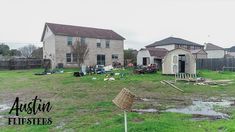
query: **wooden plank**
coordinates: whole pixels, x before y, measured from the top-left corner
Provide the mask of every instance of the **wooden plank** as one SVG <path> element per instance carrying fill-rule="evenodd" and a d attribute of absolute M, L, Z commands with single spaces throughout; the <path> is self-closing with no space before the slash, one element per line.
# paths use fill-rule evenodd
<path fill-rule="evenodd" d="M 183 90 L 174 85 L 169 82 L 169 81 L 164 80 L 162 81 L 174 88 L 182 92 L 185 92 Z"/>

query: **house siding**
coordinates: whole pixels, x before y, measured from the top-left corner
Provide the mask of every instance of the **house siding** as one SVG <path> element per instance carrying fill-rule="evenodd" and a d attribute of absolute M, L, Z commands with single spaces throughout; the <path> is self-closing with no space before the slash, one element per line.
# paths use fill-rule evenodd
<path fill-rule="evenodd" d="M 224 50 L 208 50 L 206 51 L 207 53 L 207 57 L 210 58 L 224 58 L 225 52 Z"/>
<path fill-rule="evenodd" d="M 110 40 L 110 46 L 111 47 L 107 48 L 106 47 L 105 39 L 101 39 L 101 48 L 97 48 L 96 42 L 97 44 L 97 39 L 95 38 L 87 38 L 85 39 L 87 46 L 88 44 L 89 51 L 88 55 L 84 63 L 86 64 L 84 65 L 96 65 L 97 63 L 97 56 L 98 54 L 102 54 L 105 55 L 105 61 L 106 65 L 111 65 L 114 60 L 112 58 L 112 54 L 116 54 L 118 55 L 118 59 L 117 61 L 121 63 L 123 66 L 124 60 L 124 50 L 123 52 L 124 46 L 124 41 L 122 40 Z M 64 67 L 76 67 L 78 66 L 77 63 L 70 63 L 72 62 L 67 63 L 66 60 L 66 53 L 71 53 L 72 51 L 71 46 L 67 45 L 67 36 L 57 36 L 59 35 L 55 36 L 55 57 L 56 55 L 55 61 L 56 65 L 59 63 L 63 63 L 64 65 Z M 74 37 L 73 38 L 73 44 L 78 38 L 80 41 L 80 38 Z"/>
<path fill-rule="evenodd" d="M 168 50 L 169 51 L 175 49 L 175 44 L 170 44 L 172 45 L 165 45 L 159 46 L 155 46 L 155 48 L 164 48 Z"/>
<path fill-rule="evenodd" d="M 43 40 L 43 59 L 50 59 L 51 61 L 51 66 L 54 67 L 56 66 L 56 58 L 55 43 L 55 36 L 48 27 L 48 32 L 46 32 Z"/>

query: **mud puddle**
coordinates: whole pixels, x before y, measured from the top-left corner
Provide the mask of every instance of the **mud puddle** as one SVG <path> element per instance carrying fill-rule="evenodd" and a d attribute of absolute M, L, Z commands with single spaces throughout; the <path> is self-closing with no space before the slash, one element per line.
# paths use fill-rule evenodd
<path fill-rule="evenodd" d="M 10 106 L 6 104 L 0 104 L 0 112 L 5 112 L 6 110 L 10 109 Z M 6 125 L 5 115 L 3 115 L 0 113 L 0 126 Z"/>
<path fill-rule="evenodd" d="M 147 109 L 132 109 L 132 112 L 137 112 L 141 114 L 145 113 L 149 113 L 166 112 L 172 112 L 176 113 L 189 114 L 193 115 L 192 120 L 208 120 L 225 119 L 229 119 L 230 117 L 228 114 L 220 112 L 217 111 L 220 109 L 225 109 L 235 105 L 235 101 L 226 100 L 214 101 L 208 101 L 194 100 L 191 105 L 186 106 L 178 108 L 172 108 L 161 111 L 159 111 L 156 109 L 151 109 L 153 108 Z M 148 99 L 144 99 L 144 101 L 152 101 L 154 100 Z"/>

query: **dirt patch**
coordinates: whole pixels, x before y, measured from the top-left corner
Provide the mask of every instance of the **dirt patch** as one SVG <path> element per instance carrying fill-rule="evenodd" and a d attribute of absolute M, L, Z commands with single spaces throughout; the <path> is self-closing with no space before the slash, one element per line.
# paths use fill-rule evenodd
<path fill-rule="evenodd" d="M 131 120 L 134 122 L 143 122 L 145 120 L 142 118 L 135 118 Z"/>

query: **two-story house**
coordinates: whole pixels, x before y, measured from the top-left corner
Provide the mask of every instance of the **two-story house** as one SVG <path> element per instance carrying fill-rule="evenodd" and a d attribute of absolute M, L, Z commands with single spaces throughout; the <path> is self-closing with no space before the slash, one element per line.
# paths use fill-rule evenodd
<path fill-rule="evenodd" d="M 190 51 L 196 59 L 205 58 L 207 58 L 207 54 L 204 50 L 204 45 L 201 45 L 197 43 L 193 42 L 180 38 L 173 37 L 169 37 L 162 40 L 158 41 L 157 41 L 152 44 L 145 46 L 147 48 L 163 48 L 169 51 L 179 48 L 185 49 Z"/>
<path fill-rule="evenodd" d="M 114 62 L 120 62 L 123 66 L 124 60 L 124 42 L 125 38 L 115 32 L 111 30 L 86 27 L 67 25 L 50 23 L 46 23 L 44 27 L 43 33 L 41 39 L 43 43 L 43 59 L 50 59 L 52 63 L 52 68 L 55 68 L 59 64 L 63 64 L 64 67 L 77 67 L 77 57 L 73 54 L 71 46 L 73 45 L 75 41 L 80 41 L 81 44 L 87 44 L 89 51 L 88 55 L 85 61 L 85 65 L 110 65 Z"/>
<path fill-rule="evenodd" d="M 205 51 L 207 52 L 208 56 L 208 58 L 224 58 L 226 53 L 225 49 L 221 47 L 211 43 L 205 43 Z"/>

